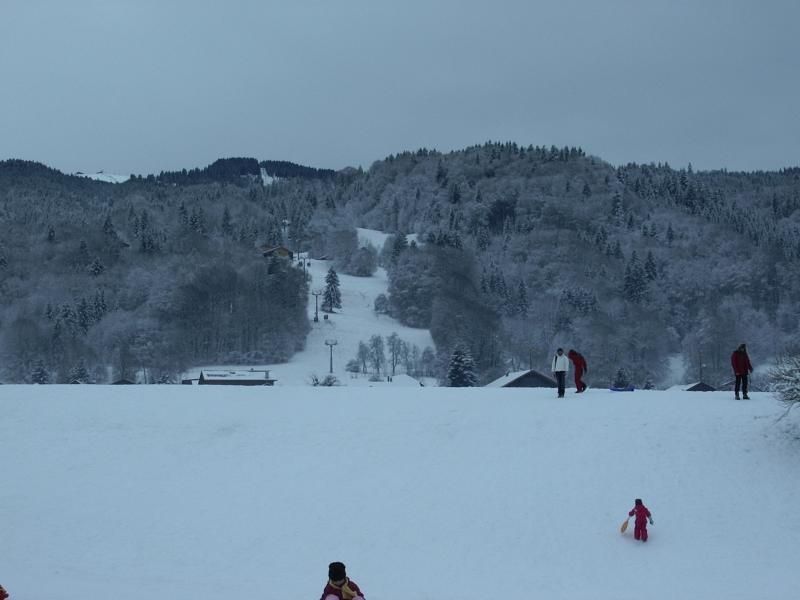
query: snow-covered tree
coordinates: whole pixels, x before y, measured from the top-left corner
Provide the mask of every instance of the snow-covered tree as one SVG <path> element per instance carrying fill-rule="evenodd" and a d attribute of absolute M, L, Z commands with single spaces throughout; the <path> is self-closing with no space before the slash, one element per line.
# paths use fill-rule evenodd
<path fill-rule="evenodd" d="M 328 272 L 325 279 L 326 285 L 323 295 L 323 300 L 321 308 L 323 311 L 331 313 L 334 308 L 341 308 L 341 293 L 340 293 L 338 276 L 335 270 L 331 267 Z"/>
<path fill-rule="evenodd" d="M 42 361 L 40 359 L 36 364 L 36 365 L 31 375 L 31 382 L 35 384 L 48 384 L 50 380 L 50 376 Z"/>
<path fill-rule="evenodd" d="M 458 346 L 453 352 L 450 359 L 447 376 L 447 383 L 449 387 L 473 387 L 477 385 L 477 378 L 474 361 L 468 349 L 462 346 Z"/>
<path fill-rule="evenodd" d="M 378 314 L 388 314 L 389 310 L 389 300 L 385 294 L 382 293 L 375 297 L 374 306 L 374 312 Z"/>
<path fill-rule="evenodd" d="M 70 370 L 69 374 L 69 378 L 70 382 L 74 381 L 78 381 L 82 383 L 88 383 L 90 380 L 90 376 L 83 360 L 81 360 L 75 365 Z"/>
<path fill-rule="evenodd" d="M 381 369 L 385 363 L 386 359 L 385 360 L 384 344 L 383 339 L 379 334 L 371 336 L 369 344 L 370 358 L 376 374 L 380 374 Z"/>
<path fill-rule="evenodd" d="M 358 346 L 357 355 L 357 359 L 361 365 L 362 373 L 367 373 L 368 367 L 368 363 L 370 359 L 370 348 L 364 341 L 360 341 Z"/>
<path fill-rule="evenodd" d="M 800 403 L 800 353 L 780 356 L 776 365 L 770 370 L 770 378 L 772 390 L 776 393 L 779 398 L 791 408 L 796 404 Z"/>
<path fill-rule="evenodd" d="M 630 384 L 630 376 L 625 368 L 620 368 L 617 372 L 613 383 L 613 387 L 618 388 L 627 388 Z"/>

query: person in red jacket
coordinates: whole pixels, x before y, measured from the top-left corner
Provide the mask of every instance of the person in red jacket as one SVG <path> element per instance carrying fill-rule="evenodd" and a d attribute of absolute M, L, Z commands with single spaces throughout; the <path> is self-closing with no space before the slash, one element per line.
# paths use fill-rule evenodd
<path fill-rule="evenodd" d="M 344 564 L 340 562 L 332 562 L 329 566 L 328 581 L 322 594 L 321 600 L 364 600 L 364 597 L 357 584 L 348 578 L 346 574 L 346 568 Z"/>
<path fill-rule="evenodd" d="M 635 516 L 634 529 L 634 538 L 643 542 L 646 542 L 648 538 L 647 525 L 648 520 L 651 525 L 653 525 L 653 520 L 650 512 L 640 499 L 636 498 L 635 501 L 635 505 L 632 510 L 628 513 L 629 517 Z"/>
<path fill-rule="evenodd" d="M 753 370 L 749 357 L 746 350 L 746 346 L 743 342 L 731 355 L 731 363 L 735 377 L 735 399 L 740 399 L 739 392 L 741 387 L 743 394 L 743 399 L 749 399 L 748 392 L 748 376 Z"/>
<path fill-rule="evenodd" d="M 574 366 L 574 376 L 576 388 L 576 393 L 581 393 L 586 390 L 587 386 L 582 380 L 582 375 L 589 371 L 584 357 L 574 349 L 570 349 L 568 353 L 568 357 L 572 362 Z"/>

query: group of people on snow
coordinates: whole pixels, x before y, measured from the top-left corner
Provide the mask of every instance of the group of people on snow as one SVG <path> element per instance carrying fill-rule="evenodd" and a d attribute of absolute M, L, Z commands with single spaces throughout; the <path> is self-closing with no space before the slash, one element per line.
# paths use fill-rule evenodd
<path fill-rule="evenodd" d="M 587 389 L 587 385 L 582 380 L 583 375 L 588 372 L 588 368 L 586 360 L 580 353 L 571 348 L 565 357 L 563 348 L 558 348 L 553 359 L 552 370 L 556 379 L 558 387 L 558 397 L 563 398 L 565 394 L 566 376 L 568 369 L 568 360 L 573 362 L 574 370 L 574 376 L 576 389 L 576 393 L 582 393 Z"/>
<path fill-rule="evenodd" d="M 569 361 L 573 363 L 574 376 L 576 393 L 583 393 L 587 388 L 582 376 L 588 372 L 587 362 L 584 356 L 572 348 L 565 356 L 563 348 L 558 348 L 552 362 L 552 371 L 556 379 L 559 399 L 565 397 L 566 374 L 569 369 Z M 748 392 L 749 374 L 753 372 L 753 368 L 747 353 L 746 344 L 742 343 L 733 352 L 731 356 L 731 364 L 735 377 L 735 399 L 749 399 Z M 742 393 L 740 398 L 740 389 Z"/>

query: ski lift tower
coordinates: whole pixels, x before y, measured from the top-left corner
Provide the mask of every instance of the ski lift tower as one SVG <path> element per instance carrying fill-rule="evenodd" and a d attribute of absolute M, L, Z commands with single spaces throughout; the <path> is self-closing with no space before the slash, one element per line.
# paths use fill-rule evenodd
<path fill-rule="evenodd" d="M 315 298 L 315 315 L 313 320 L 314 322 L 318 322 L 319 321 L 318 316 L 318 298 L 323 294 L 323 290 L 321 289 L 316 289 L 311 292 L 312 294 Z"/>
<path fill-rule="evenodd" d="M 333 359 L 332 361 L 333 353 L 333 347 L 338 344 L 337 339 L 326 339 L 324 344 L 330 347 L 330 364 L 329 371 L 332 375 L 333 371 Z"/>

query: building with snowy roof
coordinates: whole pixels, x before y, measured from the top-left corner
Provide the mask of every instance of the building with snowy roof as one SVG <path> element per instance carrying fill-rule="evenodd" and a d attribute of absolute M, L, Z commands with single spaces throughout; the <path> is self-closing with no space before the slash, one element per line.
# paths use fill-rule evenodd
<path fill-rule="evenodd" d="M 251 369 L 247 370 L 205 370 L 201 371 L 196 385 L 216 385 L 273 386 L 276 380 L 269 377 L 269 370 L 258 370 Z"/>
<path fill-rule="evenodd" d="M 539 388 L 557 388 L 557 382 L 553 379 L 545 375 L 534 370 L 522 370 L 524 371 L 508 372 L 503 376 L 487 384 L 485 387 L 516 387 Z"/>

